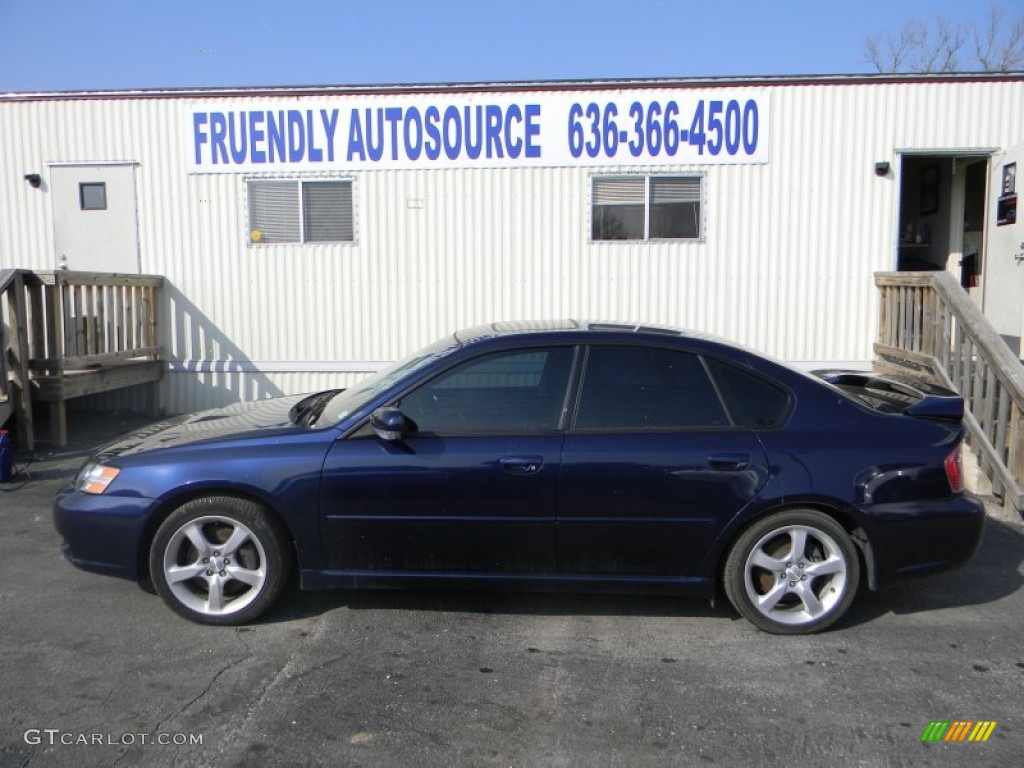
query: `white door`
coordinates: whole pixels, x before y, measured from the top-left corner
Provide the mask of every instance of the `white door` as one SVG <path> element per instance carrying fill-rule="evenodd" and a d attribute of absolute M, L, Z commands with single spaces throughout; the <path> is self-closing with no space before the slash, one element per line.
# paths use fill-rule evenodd
<path fill-rule="evenodd" d="M 135 163 L 118 164 L 94 164 L 52 165 L 49 170 L 55 234 L 55 266 L 72 270 L 121 273 L 140 273 L 140 262 L 136 208 Z"/>
<path fill-rule="evenodd" d="M 1024 223 L 1021 219 L 1024 214 L 1024 207 L 1017 208 L 1017 199 L 1024 200 L 1024 145 L 1017 145 L 993 156 L 990 168 L 987 207 L 987 237 L 983 311 L 998 333 L 1005 338 L 1015 353 L 1024 355 L 1021 340 L 1024 335 Z"/>

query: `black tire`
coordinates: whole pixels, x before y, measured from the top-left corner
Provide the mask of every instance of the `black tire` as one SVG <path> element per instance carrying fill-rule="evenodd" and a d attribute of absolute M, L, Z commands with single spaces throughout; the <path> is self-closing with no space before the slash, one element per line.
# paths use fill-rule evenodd
<path fill-rule="evenodd" d="M 855 597 L 860 579 L 860 563 L 856 547 L 846 530 L 827 514 L 811 509 L 794 509 L 774 513 L 754 523 L 741 534 L 728 553 L 723 569 L 723 586 L 730 602 L 741 615 L 760 629 L 773 634 L 806 634 L 820 631 L 830 626 L 844 615 Z"/>
<path fill-rule="evenodd" d="M 197 623 L 219 625 L 238 625 L 253 621 L 270 607 L 285 586 L 291 566 L 291 551 L 286 533 L 265 508 L 249 500 L 223 496 L 211 496 L 190 501 L 172 512 L 159 528 L 150 548 L 149 567 L 154 588 L 167 605 L 178 614 Z"/>

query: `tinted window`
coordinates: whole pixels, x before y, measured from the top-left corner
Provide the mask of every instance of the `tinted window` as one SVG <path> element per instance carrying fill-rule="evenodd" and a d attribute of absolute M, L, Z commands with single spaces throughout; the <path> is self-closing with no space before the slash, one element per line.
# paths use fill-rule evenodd
<path fill-rule="evenodd" d="M 784 390 L 760 377 L 716 360 L 708 359 L 706 361 L 725 400 L 733 420 L 737 425 L 754 428 L 772 428 L 780 425 L 787 415 L 789 408 L 789 396 Z"/>
<path fill-rule="evenodd" d="M 577 429 L 661 429 L 729 426 L 729 420 L 699 357 L 688 353 L 658 348 L 613 346 L 594 346 L 589 351 L 575 423 Z"/>
<path fill-rule="evenodd" d="M 519 433 L 558 429 L 573 357 L 573 347 L 553 347 L 491 353 L 457 365 L 403 398 L 399 405 L 414 430 L 427 434 Z"/>

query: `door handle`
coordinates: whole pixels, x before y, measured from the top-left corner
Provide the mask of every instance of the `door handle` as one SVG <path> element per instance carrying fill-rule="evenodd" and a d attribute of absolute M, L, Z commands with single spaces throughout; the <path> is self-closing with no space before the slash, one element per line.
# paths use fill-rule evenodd
<path fill-rule="evenodd" d="M 543 458 L 540 456 L 507 456 L 498 461 L 505 473 L 521 475 L 524 474 L 532 474 L 538 472 L 543 464 Z"/>
<path fill-rule="evenodd" d="M 737 453 L 716 453 L 708 456 L 708 462 L 712 469 L 723 471 L 736 471 L 744 469 L 750 464 L 750 458 L 749 454 Z"/>

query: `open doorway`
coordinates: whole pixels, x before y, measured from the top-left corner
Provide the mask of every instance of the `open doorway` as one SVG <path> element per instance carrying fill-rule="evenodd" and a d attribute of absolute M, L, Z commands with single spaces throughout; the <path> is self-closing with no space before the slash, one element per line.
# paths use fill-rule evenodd
<path fill-rule="evenodd" d="M 924 154 L 908 153 L 901 155 L 899 222 L 899 241 L 897 255 L 897 270 L 904 271 L 935 270 L 949 269 L 980 306 L 981 300 L 985 234 L 985 207 L 989 152 L 972 154 L 968 153 Z"/>

